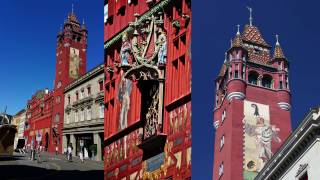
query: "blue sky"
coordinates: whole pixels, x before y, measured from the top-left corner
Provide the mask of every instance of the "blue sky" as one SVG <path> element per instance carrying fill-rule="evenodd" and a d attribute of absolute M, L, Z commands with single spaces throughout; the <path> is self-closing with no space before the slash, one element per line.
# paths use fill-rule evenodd
<path fill-rule="evenodd" d="M 222 64 L 224 57 L 224 53 L 230 45 L 230 38 L 234 38 L 236 31 L 236 25 L 240 24 L 242 29 L 244 25 L 248 23 L 249 13 L 245 6 L 251 6 L 253 9 L 253 24 L 257 25 L 265 39 L 270 45 L 274 46 L 275 42 L 275 34 L 279 34 L 280 43 L 286 56 L 290 62 L 290 79 L 292 94 L 292 124 L 295 129 L 309 110 L 309 108 L 320 104 L 320 93 L 319 72 L 320 60 L 318 56 L 320 37 L 319 13 L 320 2 L 316 1 L 308 1 L 308 3 L 296 0 L 270 0 L 260 1 L 246 0 L 242 1 L 230 0 L 213 0 L 202 2 L 194 0 L 192 4 L 193 14 L 192 59 L 193 63 L 192 80 L 192 166 L 192 175 L 195 179 L 199 179 L 203 180 L 212 178 L 213 150 L 214 135 L 213 122 L 214 80 Z"/>
<path fill-rule="evenodd" d="M 2 112 L 7 104 L 7 113 L 14 114 L 24 107 L 27 101 L 37 90 L 47 88 L 52 89 L 55 73 L 55 60 L 56 36 L 67 15 L 72 10 L 72 2 L 74 5 L 74 10 L 80 22 L 84 17 L 88 32 L 87 71 L 95 66 L 103 62 L 103 0 L 90 1 L 86 0 L 56 0 L 52 1 L 32 0 L 25 1 L 13 0 L 1 0 L 0 5 L 0 41 L 0 60 L 1 64 L 0 77 L 0 112 Z"/>

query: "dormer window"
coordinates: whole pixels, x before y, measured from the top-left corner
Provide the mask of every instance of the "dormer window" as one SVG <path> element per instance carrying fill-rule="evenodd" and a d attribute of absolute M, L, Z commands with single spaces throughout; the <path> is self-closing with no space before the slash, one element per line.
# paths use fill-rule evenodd
<path fill-rule="evenodd" d="M 254 54 L 260 55 L 262 52 L 260 49 L 256 48 L 253 49 Z"/>

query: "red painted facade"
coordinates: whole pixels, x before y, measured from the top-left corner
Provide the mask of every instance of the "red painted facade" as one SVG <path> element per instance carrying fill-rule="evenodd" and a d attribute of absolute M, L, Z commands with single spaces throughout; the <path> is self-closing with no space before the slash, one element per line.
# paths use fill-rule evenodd
<path fill-rule="evenodd" d="M 191 2 L 187 0 L 179 0 L 174 2 L 170 0 L 147 1 L 141 0 L 123 1 L 105 0 L 105 9 L 108 9 L 108 17 L 105 23 L 105 74 L 106 78 L 105 85 L 105 149 L 105 179 L 171 179 L 185 179 L 191 177 L 191 59 L 190 55 L 191 35 Z M 145 55 L 146 59 L 157 53 L 151 49 L 157 49 L 158 44 L 154 41 L 161 43 L 166 42 L 167 46 L 166 59 L 165 63 L 159 63 L 160 50 L 155 59 L 159 59 L 154 64 L 150 61 L 140 62 L 140 53 L 135 51 L 137 47 L 145 48 Z M 148 125 L 150 112 L 155 101 L 157 126 Z M 124 54 L 126 42 L 130 48 L 129 54 Z M 143 35 L 149 32 L 156 32 L 149 34 L 151 38 L 143 39 Z M 159 147 L 160 151 L 152 151 L 152 147 Z M 124 91 L 128 91 L 129 99 L 125 100 L 126 95 Z M 144 45 L 143 40 L 147 43 L 149 47 L 135 45 Z M 123 59 L 127 57 L 128 64 L 124 64 Z M 124 102 L 130 102 L 127 109 Z M 160 42 L 161 35 L 166 38 Z"/>
<path fill-rule="evenodd" d="M 239 29 L 232 43 L 230 48 L 226 53 L 225 61 L 216 80 L 216 93 L 214 113 L 214 123 L 216 128 L 215 135 L 214 160 L 213 179 L 244 179 L 244 170 L 245 144 L 244 105 L 244 101 L 248 101 L 268 105 L 269 109 L 270 124 L 280 129 L 276 135 L 281 139 L 281 143 L 271 142 L 271 150 L 274 154 L 291 132 L 291 121 L 290 112 L 291 96 L 288 79 L 289 69 L 289 63 L 285 57 L 278 41 L 276 42 L 273 58 L 271 54 L 271 48 L 264 40 L 257 27 L 250 25 L 246 25 L 243 32 L 240 34 Z M 223 145 L 221 145 L 222 141 L 223 136 Z"/>
<path fill-rule="evenodd" d="M 34 95 L 32 97 L 28 102 L 27 116 L 28 128 L 25 130 L 24 135 L 27 139 L 26 145 L 27 144 L 31 145 L 30 146 L 34 145 L 35 148 L 36 147 L 40 144 L 36 141 L 36 136 L 40 133 L 42 137 L 41 140 L 41 144 L 46 148 L 50 147 L 49 146 L 50 128 L 49 124 L 50 124 L 52 118 L 52 114 L 53 98 L 52 93 L 47 90 L 40 90 Z"/>
<path fill-rule="evenodd" d="M 47 144 L 48 151 L 54 152 L 57 144 L 58 148 L 58 152 L 62 152 L 62 132 L 64 112 L 64 88 L 70 83 L 86 73 L 86 61 L 87 39 L 87 31 L 85 26 L 80 24 L 75 14 L 71 11 L 65 21 L 63 26 L 57 36 L 56 61 L 56 71 L 54 87 L 52 91 L 47 90 L 43 91 L 38 91 L 28 102 L 27 118 L 28 118 L 28 128 L 25 133 L 25 135 L 28 139 L 27 143 L 31 144 L 32 138 L 36 142 L 35 137 L 37 131 L 43 131 L 42 138 L 43 139 L 42 144 Z M 39 144 L 35 143 L 35 147 Z"/>

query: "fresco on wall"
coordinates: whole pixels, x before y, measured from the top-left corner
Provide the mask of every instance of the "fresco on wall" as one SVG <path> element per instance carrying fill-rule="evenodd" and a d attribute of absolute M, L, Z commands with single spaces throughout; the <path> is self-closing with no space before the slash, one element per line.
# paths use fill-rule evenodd
<path fill-rule="evenodd" d="M 142 130 L 137 129 L 129 134 L 118 140 L 109 145 L 105 147 L 106 155 L 106 165 L 111 168 L 114 164 L 115 165 L 121 161 L 133 155 L 136 155 L 140 150 L 137 145 L 140 144 L 141 134 Z M 140 157 L 139 162 L 140 164 L 141 159 Z M 132 165 L 135 166 L 136 164 Z"/>
<path fill-rule="evenodd" d="M 190 102 L 186 104 L 173 110 L 169 112 L 169 124 L 170 122 L 169 129 L 169 135 L 175 134 L 185 130 L 188 127 L 186 126 L 191 126 L 191 104 Z"/>
<path fill-rule="evenodd" d="M 257 103 L 244 100 L 244 117 L 243 121 L 244 133 L 244 171 L 243 175 L 245 180 L 253 180 L 254 178 L 263 167 L 273 154 L 271 150 L 271 142 L 274 141 L 280 144 L 281 140 L 277 135 L 280 129 L 270 123 L 270 119 L 269 106 L 267 105 Z"/>
<path fill-rule="evenodd" d="M 120 83 L 118 93 L 118 99 L 120 103 L 120 107 L 119 126 L 119 130 L 121 130 L 127 127 L 128 125 L 128 112 L 130 108 L 130 97 L 132 89 L 132 84 L 131 80 L 124 78 L 123 78 Z"/>
<path fill-rule="evenodd" d="M 74 78 L 72 79 L 77 79 L 79 75 L 79 65 L 80 63 L 79 50 L 74 48 L 70 47 L 70 60 L 69 73 L 69 77 Z"/>

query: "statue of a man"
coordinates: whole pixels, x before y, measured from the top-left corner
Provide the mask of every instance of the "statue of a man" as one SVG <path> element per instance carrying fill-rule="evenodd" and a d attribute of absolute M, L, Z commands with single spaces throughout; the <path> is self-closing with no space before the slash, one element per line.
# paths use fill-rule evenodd
<path fill-rule="evenodd" d="M 159 52 L 158 55 L 158 64 L 164 64 L 166 63 L 167 55 L 167 39 L 166 32 L 162 29 L 160 28 L 159 30 L 160 34 L 158 38 L 158 46 L 160 46 Z"/>
<path fill-rule="evenodd" d="M 131 49 L 131 45 L 129 41 L 128 34 L 126 33 L 124 33 L 122 37 L 122 44 L 120 53 L 121 59 L 121 65 L 129 65 L 129 58 Z"/>

